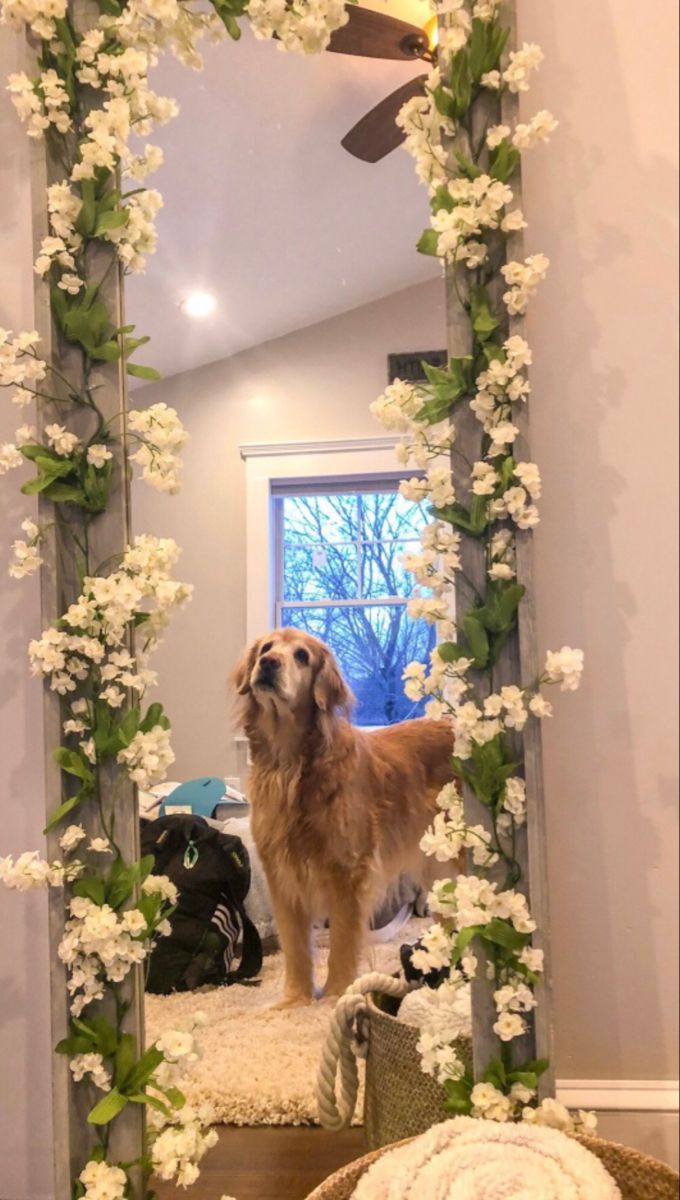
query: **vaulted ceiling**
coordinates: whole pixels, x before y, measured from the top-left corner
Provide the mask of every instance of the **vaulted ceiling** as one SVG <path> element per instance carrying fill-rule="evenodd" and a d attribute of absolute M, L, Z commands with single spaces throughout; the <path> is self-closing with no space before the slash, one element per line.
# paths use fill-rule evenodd
<path fill-rule="evenodd" d="M 196 367 L 366 303 L 436 274 L 436 265 L 415 253 L 415 242 L 427 220 L 427 196 L 415 177 L 411 159 L 401 148 L 374 166 L 356 160 L 340 147 L 341 138 L 369 108 L 422 69 L 422 65 L 329 54 L 306 57 L 284 53 L 273 43 L 259 42 L 246 30 L 240 43 L 226 42 L 206 49 L 204 72 L 196 73 L 165 57 L 154 75 L 154 87 L 180 101 L 181 115 L 152 138 L 165 150 L 165 164 L 152 181 L 164 195 L 165 206 L 159 216 L 159 249 L 149 262 L 146 276 L 131 277 L 127 291 L 127 317 L 153 338 L 143 357 L 166 375 Z M 199 320 L 187 317 L 178 306 L 185 296 L 196 288 L 213 293 L 218 301 L 213 315 Z M 392 0 L 389 5 L 369 5 L 424 26 L 430 12 L 424 0 Z"/>

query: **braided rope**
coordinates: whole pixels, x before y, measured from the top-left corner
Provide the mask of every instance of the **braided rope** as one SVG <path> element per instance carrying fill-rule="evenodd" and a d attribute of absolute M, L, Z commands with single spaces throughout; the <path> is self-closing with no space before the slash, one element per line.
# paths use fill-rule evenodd
<path fill-rule="evenodd" d="M 381 993 L 399 999 L 403 998 L 413 987 L 404 980 L 373 971 L 356 981 L 339 1000 L 334 1011 L 323 1050 L 316 1083 L 316 1096 L 320 1121 L 323 1127 L 332 1131 L 340 1131 L 350 1125 L 356 1108 L 359 1082 L 355 1048 L 353 1044 L 358 1023 L 367 1013 L 366 996 L 371 993 Z M 339 1073 L 339 1099 L 336 1095 L 336 1080 Z"/>

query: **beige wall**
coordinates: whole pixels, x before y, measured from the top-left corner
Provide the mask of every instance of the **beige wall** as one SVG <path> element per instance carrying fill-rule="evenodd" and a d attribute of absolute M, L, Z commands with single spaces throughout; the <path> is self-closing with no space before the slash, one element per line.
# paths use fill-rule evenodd
<path fill-rule="evenodd" d="M 185 479 L 180 497 L 169 501 L 140 484 L 134 491 L 135 529 L 174 536 L 183 548 L 178 574 L 197 585 L 191 606 L 175 618 L 157 658 L 161 674 L 160 694 L 173 721 L 177 778 L 238 773 L 233 734 L 226 708 L 226 679 L 242 653 L 246 634 L 245 466 L 239 454 L 240 444 L 381 435 L 383 431 L 367 409 L 386 384 L 388 352 L 442 348 L 446 344 L 442 288 L 437 282 L 417 287 L 223 361 L 143 390 L 144 401 L 161 398 L 176 407 L 192 433 L 185 454 Z"/>
<path fill-rule="evenodd" d="M 677 1076 L 675 890 L 676 815 L 674 622 L 676 604 L 673 520 L 676 478 L 672 447 L 677 412 L 670 361 L 675 329 L 673 264 L 675 171 L 672 103 L 663 88 L 673 80 L 671 4 L 656 7 L 656 20 L 640 25 L 633 3 L 548 5 L 528 0 L 521 6 L 522 34 L 543 44 L 547 59 L 527 111 L 549 105 L 562 121 L 551 151 L 537 151 L 526 167 L 525 198 L 531 249 L 545 250 L 552 259 L 551 275 L 532 311 L 530 333 L 535 348 L 533 446 L 546 478 L 542 525 L 536 537 L 537 598 L 541 646 L 580 645 L 586 650 L 587 678 L 580 696 L 559 698 L 546 741 L 558 1074 L 563 1078 L 672 1078 Z M 137 497 L 137 523 L 175 533 L 186 548 L 183 571 L 200 585 L 192 610 L 180 617 L 163 653 L 163 693 L 171 709 L 194 708 L 191 728 L 177 719 L 178 766 L 218 773 L 232 761 L 221 709 L 223 671 L 238 653 L 244 630 L 242 468 L 235 448 L 240 441 L 359 435 L 374 429 L 364 407 L 383 386 L 385 351 L 438 344 L 441 319 L 436 284 L 412 290 L 412 318 L 396 297 L 156 387 L 149 393 L 178 405 L 192 427 L 185 494 L 172 506 Z"/>
<path fill-rule="evenodd" d="M 676 395 L 673 366 L 677 324 L 674 269 L 677 225 L 676 5 L 667 0 L 649 7 L 645 20 L 633 0 L 554 4 L 523 0 L 520 33 L 543 46 L 547 61 L 531 94 L 531 112 L 548 106 L 562 121 L 549 151 L 527 156 L 525 199 L 532 246 L 548 252 L 553 267 L 531 315 L 531 339 L 535 347 L 533 445 L 546 482 L 536 549 L 539 631 L 543 645 L 581 645 L 586 651 L 587 675 L 583 692 L 560 703 L 546 735 L 546 782 L 549 800 L 549 849 L 555 954 L 555 988 L 559 1075 L 576 1077 L 677 1078 L 677 953 L 675 856 L 677 844 L 676 696 Z"/>
<path fill-rule="evenodd" d="M 45 896 L 36 893 L 23 895 L 0 888 L 0 1196 L 5 1200 L 41 1200 L 51 1195 L 50 1046 Z M 10 581 L 5 573 L 8 550 L 23 517 L 34 511 L 34 500 L 19 496 L 15 478 L 0 478 L 0 678 L 0 855 L 41 847 L 44 822 L 40 683 L 28 676 L 25 646 L 40 627 L 38 580 Z M 33 327 L 27 142 L 2 87 L 0 90 L 0 327 Z M 0 79 L 20 67 L 16 44 L 3 29 L 0 33 Z M 6 392 L 0 392 L 0 443 L 11 440 L 17 424 L 17 410 L 8 403 Z"/>
<path fill-rule="evenodd" d="M 550 873 L 554 931 L 558 1074 L 564 1078 L 664 1079 L 676 1076 L 675 769 L 675 572 L 672 552 L 675 466 L 670 456 L 677 410 L 670 365 L 675 326 L 673 274 L 677 164 L 673 101 L 676 4 L 661 0 L 645 14 L 633 0 L 573 0 L 569 5 L 520 0 L 521 33 L 542 44 L 548 57 L 531 97 L 531 109 L 549 106 L 562 120 L 551 152 L 538 151 L 526 166 L 525 208 L 531 223 L 531 247 L 549 252 L 554 266 L 530 319 L 535 350 L 534 448 L 545 474 L 544 520 L 536 539 L 537 591 L 542 644 L 576 643 L 587 650 L 588 674 L 582 694 L 564 698 L 546 735 Z M 312 364 L 309 333 L 261 348 L 252 359 L 217 365 L 153 391 L 181 406 L 192 427 L 185 493 L 173 502 L 137 493 L 137 527 L 178 535 L 186 578 L 212 578 L 167 638 L 162 691 L 171 709 L 193 709 L 193 734 L 179 720 L 176 739 L 182 765 L 199 764 L 191 742 L 201 746 L 201 772 L 230 769 L 222 680 L 244 629 L 242 468 L 234 449 L 238 441 L 357 435 L 374 429 L 364 407 L 383 386 L 385 350 L 437 344 L 441 320 L 437 296 L 425 287 L 412 314 L 372 306 L 368 320 L 348 316 L 314 331 L 319 353 Z M 44 914 L 40 900 L 0 893 L 1 1050 L 0 1195 L 10 1200 L 38 1200 L 48 1193 L 49 1089 Z M 23 646 L 38 623 L 36 590 L 27 580 L 20 589 L 3 584 L 1 602 L 3 851 L 38 845 L 42 809 L 38 692 L 24 672 Z M 25 190 L 17 183 L 26 156 L 1 96 L 0 323 L 30 322 L 27 232 Z M 24 510 L 3 488 L 0 545 L 7 545 Z M 12 431 L 11 415 L 0 405 L 0 438 Z"/>

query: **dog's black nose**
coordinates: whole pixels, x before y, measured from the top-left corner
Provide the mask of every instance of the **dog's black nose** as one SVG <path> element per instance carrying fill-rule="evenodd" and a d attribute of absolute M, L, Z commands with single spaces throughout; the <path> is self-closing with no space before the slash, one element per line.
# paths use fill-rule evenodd
<path fill-rule="evenodd" d="M 280 666 L 279 659 L 271 655 L 265 655 L 260 658 L 259 663 L 260 672 L 264 675 L 273 675 L 279 670 Z"/>

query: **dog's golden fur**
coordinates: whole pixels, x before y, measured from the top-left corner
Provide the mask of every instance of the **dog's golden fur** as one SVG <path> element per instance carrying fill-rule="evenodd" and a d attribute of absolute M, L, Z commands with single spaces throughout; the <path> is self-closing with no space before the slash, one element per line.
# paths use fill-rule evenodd
<path fill-rule="evenodd" d="M 444 721 L 416 720 L 365 733 L 348 720 L 353 698 L 327 645 L 295 629 L 279 629 L 253 642 L 236 671 L 235 684 L 242 702 L 241 721 L 250 742 L 252 765 L 249 783 L 253 833 L 267 876 L 286 964 L 285 1004 L 308 1002 L 313 996 L 312 921 L 326 917 L 330 919 L 330 957 L 326 995 L 340 995 L 355 979 L 363 937 L 374 903 L 386 886 L 405 870 L 422 877 L 428 872 L 418 844 L 435 810 L 435 797 L 451 776 L 452 730 Z"/>

